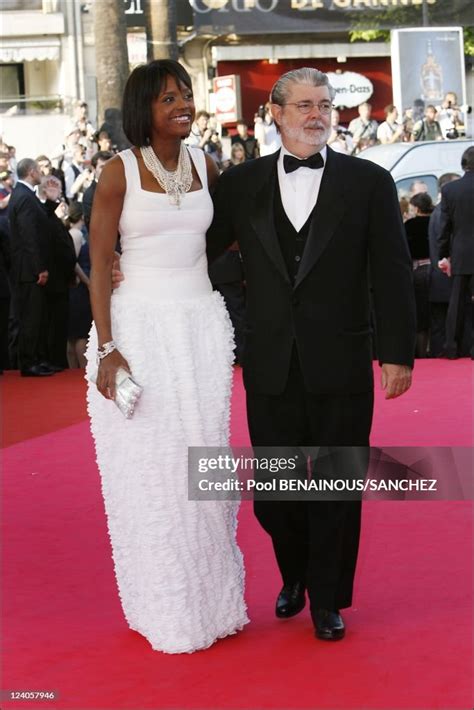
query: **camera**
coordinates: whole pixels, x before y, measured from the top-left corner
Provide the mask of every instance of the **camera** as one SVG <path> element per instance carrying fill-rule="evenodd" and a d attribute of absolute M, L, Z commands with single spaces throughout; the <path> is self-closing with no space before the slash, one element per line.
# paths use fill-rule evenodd
<path fill-rule="evenodd" d="M 265 117 L 266 113 L 266 109 L 264 105 L 260 105 L 258 108 L 257 112 L 257 116 L 263 120 Z"/>
<path fill-rule="evenodd" d="M 446 138 L 451 140 L 456 139 L 459 137 L 459 133 L 455 126 L 451 127 L 453 128 L 449 128 L 446 132 Z"/>

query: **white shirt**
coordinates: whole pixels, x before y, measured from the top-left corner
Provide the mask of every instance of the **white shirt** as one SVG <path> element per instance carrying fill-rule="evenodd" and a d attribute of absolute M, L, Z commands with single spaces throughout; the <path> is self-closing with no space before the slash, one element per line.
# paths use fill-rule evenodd
<path fill-rule="evenodd" d="M 29 183 L 23 180 L 18 179 L 17 181 L 17 185 L 19 183 L 24 185 L 28 187 L 34 194 L 35 192 L 35 187 L 33 186 Z"/>
<path fill-rule="evenodd" d="M 385 121 L 381 124 L 380 124 L 377 130 L 377 139 L 382 143 L 388 143 L 393 137 L 396 132 L 400 127 L 400 124 L 396 123 L 391 124 L 387 121 Z M 401 135 L 397 138 L 397 142 L 401 142 Z"/>
<path fill-rule="evenodd" d="M 67 166 L 63 168 L 64 172 L 65 184 L 65 194 L 68 199 L 73 199 L 74 195 L 72 192 L 72 187 L 76 180 L 79 176 L 84 170 L 83 166 L 79 166 L 74 163 Z M 74 166 L 79 172 L 77 176 L 76 175 L 72 166 Z"/>
<path fill-rule="evenodd" d="M 261 122 L 256 122 L 254 126 L 254 136 L 257 140 L 259 148 L 260 158 L 273 153 L 281 147 L 281 138 L 274 123 L 269 124 L 264 121 Z"/>
<path fill-rule="evenodd" d="M 301 167 L 290 173 L 286 173 L 283 165 L 284 155 L 293 155 L 282 145 L 277 165 L 280 190 L 283 207 L 288 218 L 296 230 L 300 231 L 311 213 L 317 200 L 324 169 L 324 167 L 315 169 L 306 167 Z M 327 147 L 325 145 L 320 153 L 326 165 Z"/>

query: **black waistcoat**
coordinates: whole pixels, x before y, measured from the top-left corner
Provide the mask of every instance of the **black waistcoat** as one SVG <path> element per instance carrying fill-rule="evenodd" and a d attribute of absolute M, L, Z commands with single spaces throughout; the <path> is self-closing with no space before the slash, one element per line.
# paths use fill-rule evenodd
<path fill-rule="evenodd" d="M 290 221 L 284 209 L 281 198 L 278 176 L 275 176 L 274 222 L 281 250 L 291 282 L 294 284 L 305 247 L 314 210 L 312 210 L 306 222 L 298 233 Z"/>

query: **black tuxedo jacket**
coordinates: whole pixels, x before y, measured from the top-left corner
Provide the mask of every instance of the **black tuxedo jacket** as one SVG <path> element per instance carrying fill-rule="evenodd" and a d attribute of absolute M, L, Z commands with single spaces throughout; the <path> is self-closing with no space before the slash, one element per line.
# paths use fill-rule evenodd
<path fill-rule="evenodd" d="M 49 220 L 49 214 L 58 206 L 49 201 L 43 205 L 34 193 L 25 185 L 18 183 L 14 189 L 9 202 L 8 210 L 11 238 L 11 254 L 12 268 L 11 275 L 12 283 L 31 282 L 37 282 L 38 274 L 50 268 L 51 239 Z"/>
<path fill-rule="evenodd" d="M 428 233 L 429 237 L 429 245 L 431 266 L 429 298 L 430 302 L 445 303 L 449 302 L 451 293 L 452 283 L 450 278 L 438 268 L 439 254 L 439 242 L 441 219 L 441 205 L 437 204 L 430 217 Z"/>
<path fill-rule="evenodd" d="M 440 258 L 451 257 L 451 267 L 453 275 L 474 274 L 474 236 L 473 232 L 474 216 L 474 171 L 467 171 L 461 179 L 446 184 L 442 189 L 439 247 L 440 247 Z"/>
<path fill-rule="evenodd" d="M 83 209 L 84 221 L 88 230 L 90 227 L 90 223 L 92 211 L 93 202 L 95 193 L 97 186 L 97 180 L 94 180 L 84 193 L 83 200 Z"/>
<path fill-rule="evenodd" d="M 379 360 L 384 363 L 413 365 L 415 318 L 411 260 L 408 251 L 395 186 L 389 173 L 371 162 L 339 154 L 328 148 L 326 165 L 306 245 L 294 287 L 288 275 L 274 226 L 273 209 L 278 153 L 230 169 L 220 177 L 214 197 L 215 213 L 208 235 L 208 257 L 211 262 L 225 248 L 237 239 L 243 260 L 247 288 L 246 343 L 243 365 L 245 387 L 254 391 L 269 394 L 282 393 L 286 383 L 292 351 L 295 341 L 307 390 L 315 394 L 347 394 L 369 391 L 373 386 L 369 300 L 369 268 L 375 303 Z"/>

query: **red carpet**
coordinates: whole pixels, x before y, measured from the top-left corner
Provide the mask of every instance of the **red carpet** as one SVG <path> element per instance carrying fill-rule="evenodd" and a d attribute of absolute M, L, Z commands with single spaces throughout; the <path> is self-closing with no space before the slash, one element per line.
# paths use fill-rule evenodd
<path fill-rule="evenodd" d="M 285 623 L 274 619 L 272 609 L 279 582 L 268 540 L 255 523 L 248 502 L 241 509 L 239 535 L 247 566 L 247 599 L 252 623 L 240 634 L 217 643 L 209 650 L 192 655 L 168 656 L 152 651 L 145 640 L 125 626 L 117 596 L 96 467 L 83 403 L 84 383 L 79 372 L 67 372 L 40 382 L 8 373 L 3 377 L 4 492 L 3 497 L 3 690 L 54 690 L 59 695 L 55 702 L 1 700 L 1 710 L 20 707 L 89 710 L 218 708 L 399 709 L 469 710 L 473 706 L 470 679 L 472 659 L 472 504 L 456 502 L 366 503 L 354 608 L 345 612 L 348 631 L 344 642 L 330 645 L 313 639 L 308 611 Z M 379 445 L 472 445 L 472 361 L 418 361 L 413 389 L 400 400 L 386 402 L 378 391 L 372 443 Z M 237 370 L 233 402 L 233 444 L 248 443 L 241 377 Z"/>

